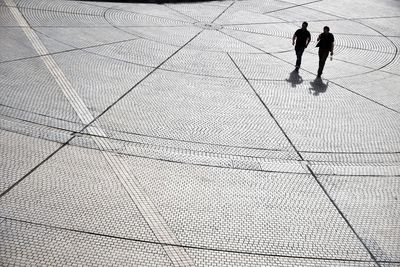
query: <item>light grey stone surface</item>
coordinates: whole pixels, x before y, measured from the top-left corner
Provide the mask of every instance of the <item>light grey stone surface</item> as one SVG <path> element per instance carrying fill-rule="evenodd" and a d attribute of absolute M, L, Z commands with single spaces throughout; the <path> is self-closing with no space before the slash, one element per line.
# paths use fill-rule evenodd
<path fill-rule="evenodd" d="M 66 101 L 66 97 L 58 88 L 59 86 L 47 69 L 41 58 L 31 58 L 33 59 L 19 60 L 0 64 L 1 89 L 1 93 L 0 105 L 10 107 L 15 109 L 48 116 L 53 118 L 79 122 L 79 119 L 70 104 Z"/>
<path fill-rule="evenodd" d="M 75 147 L 69 147 L 64 149 L 45 163 L 11 192 L 2 198 L 0 205 L 0 217 L 12 218 L 40 223 L 77 230 L 109 235 L 150 240 L 154 240 L 152 233 L 116 176 L 112 170 L 99 152 L 94 150 L 85 150 Z"/>
<path fill-rule="evenodd" d="M 4 130 L 0 130 L 0 147 L 1 151 L 0 164 L 1 165 L 0 172 L 0 190 L 2 193 L 30 171 L 59 147 L 60 145 L 56 143 L 44 140 L 10 132 Z M 0 119 L 0 121 L 3 126 L 3 122 Z"/>
<path fill-rule="evenodd" d="M 316 79 L 293 88 L 283 82 L 270 82 L 252 81 L 264 101 L 291 138 L 295 146 L 301 151 L 314 150 L 312 151 L 339 152 L 343 151 L 352 152 L 397 152 L 400 148 L 399 138 L 400 126 L 399 114 L 368 99 L 359 96 L 330 81 L 321 81 Z M 307 89 L 309 94 L 316 96 L 307 100 L 307 105 L 301 100 L 307 97 Z M 281 94 L 284 89 L 286 94 Z"/>
<path fill-rule="evenodd" d="M 29 43 L 25 35 L 21 29 L 10 28 L 2 27 L 0 30 L 0 36 L 7 36 L 7 39 L 1 37 L 0 44 L 2 47 L 2 52 L 0 55 L 0 59 L 2 62 L 19 58 L 32 57 L 38 55 L 36 53 Z"/>
<path fill-rule="evenodd" d="M 2 242 L 2 246 L 0 246 L 0 262 L 2 266 L 117 266 L 173 266 L 167 256 L 163 251 L 160 245 L 149 243 L 138 242 L 98 235 L 85 234 L 57 228 L 33 224 L 27 224 L 19 221 L 9 220 L 5 220 L 0 225 L 0 238 Z"/>
<path fill-rule="evenodd" d="M 300 0 L 173 1 L 123 1 L 0 0 L 0 266 L 370 266 L 400 266 L 400 184 L 400 77 L 400 2 L 395 0 L 317 1 Z M 315 79 L 318 63 L 317 37 L 326 24 L 335 36 L 334 58 L 327 61 L 321 81 Z M 312 39 L 304 53 L 301 71 L 294 73 L 295 54 L 291 38 L 303 21 L 308 21 Z"/>
<path fill-rule="evenodd" d="M 211 77 L 201 77 L 187 74 L 158 71 L 139 85 L 128 95 L 99 119 L 100 124 L 106 128 L 112 127 L 125 132 L 135 132 L 143 134 L 162 137 L 228 145 L 257 147 L 288 150 L 290 146 L 284 136 L 260 103 L 246 82 L 242 80 L 220 79 L 215 79 Z M 200 93 L 199 83 L 203 88 Z M 122 112 L 125 116 L 119 116 Z"/>
<path fill-rule="evenodd" d="M 65 54 L 66 53 L 54 55 L 54 60 L 58 63 L 61 69 L 76 91 L 80 96 L 89 110 L 91 111 L 94 116 L 98 115 L 120 98 L 123 94 L 141 80 L 152 68 L 136 65 L 106 57 L 100 56 L 82 51 L 76 51 Z M 94 68 L 98 71 L 93 71 Z"/>
<path fill-rule="evenodd" d="M 354 176 L 350 177 L 340 176 L 321 176 L 321 181 L 324 186 L 337 204 L 363 241 L 371 250 L 378 260 L 400 262 L 399 254 L 400 248 L 399 242 L 400 230 L 399 212 L 400 208 L 399 202 L 400 186 L 398 176 L 377 177 L 375 176 Z"/>
<path fill-rule="evenodd" d="M 296 266 L 317 267 L 321 266 L 336 267 L 372 267 L 377 266 L 375 263 L 371 262 L 343 261 L 345 260 L 330 260 L 316 259 L 296 258 L 278 257 L 271 255 L 261 255 L 241 254 L 225 252 L 220 252 L 200 250 L 189 250 L 190 255 L 196 260 L 197 266 L 255 266 L 259 267 L 264 266 L 278 267 L 283 266 Z"/>
<path fill-rule="evenodd" d="M 161 213 L 177 234 L 179 239 L 185 244 L 190 246 L 246 252 L 263 253 L 275 255 L 317 257 L 368 260 L 369 256 L 363 250 L 358 241 L 310 175 L 266 174 L 258 172 L 211 168 L 198 166 L 185 166 L 159 161 L 126 158 L 127 166 L 131 166 L 130 172 L 142 182 L 144 189 L 160 206 Z"/>

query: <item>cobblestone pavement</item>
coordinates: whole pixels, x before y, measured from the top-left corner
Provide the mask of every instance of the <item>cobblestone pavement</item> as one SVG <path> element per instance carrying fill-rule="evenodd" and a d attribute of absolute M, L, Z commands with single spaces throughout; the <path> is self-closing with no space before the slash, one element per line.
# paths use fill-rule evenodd
<path fill-rule="evenodd" d="M 152 1 L 0 0 L 0 266 L 339 266 L 400 266 L 400 2 L 395 0 L 316 0 Z M 327 24 L 336 38 L 333 61 L 328 60 L 321 80 L 315 78 L 318 66 L 317 37 Z M 303 21 L 308 21 L 312 40 L 304 54 L 301 71 L 294 73 L 295 54 L 291 38 Z"/>

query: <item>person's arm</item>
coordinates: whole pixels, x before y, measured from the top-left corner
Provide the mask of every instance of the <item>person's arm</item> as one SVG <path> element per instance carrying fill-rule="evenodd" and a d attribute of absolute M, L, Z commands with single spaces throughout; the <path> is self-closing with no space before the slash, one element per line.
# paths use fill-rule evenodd
<path fill-rule="evenodd" d="M 308 38 L 307 36 L 305 47 L 307 47 L 311 40 L 311 36 L 312 35 L 308 34 Z"/>
<path fill-rule="evenodd" d="M 332 41 L 330 51 L 330 55 L 333 56 L 334 42 L 334 38 L 332 35 Z"/>
<path fill-rule="evenodd" d="M 297 38 L 296 34 L 294 34 L 292 38 L 292 45 L 295 45 L 296 38 Z"/>

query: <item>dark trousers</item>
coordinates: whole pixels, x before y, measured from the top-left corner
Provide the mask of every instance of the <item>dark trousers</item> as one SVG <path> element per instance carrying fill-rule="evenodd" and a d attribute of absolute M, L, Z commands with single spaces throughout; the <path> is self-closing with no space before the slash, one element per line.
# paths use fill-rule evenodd
<path fill-rule="evenodd" d="M 319 76 L 322 75 L 325 64 L 326 61 L 329 55 L 330 50 L 328 49 L 319 49 L 318 56 L 319 54 L 319 63 L 318 74 Z"/>
<path fill-rule="evenodd" d="M 296 68 L 300 67 L 301 65 L 302 55 L 305 49 L 305 47 L 295 47 L 296 56 L 297 56 L 296 64 Z"/>

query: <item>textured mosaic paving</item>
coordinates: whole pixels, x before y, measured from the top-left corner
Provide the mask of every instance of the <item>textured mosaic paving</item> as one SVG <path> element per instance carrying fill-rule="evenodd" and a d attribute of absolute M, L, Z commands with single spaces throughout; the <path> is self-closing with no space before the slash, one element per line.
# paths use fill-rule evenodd
<path fill-rule="evenodd" d="M 400 266 L 400 29 L 400 2 L 394 0 L 372 1 L 241 0 L 231 1 L 120 1 L 0 0 L 0 266 L 355 266 Z M 334 56 L 327 62 L 321 79 L 316 79 L 318 63 L 317 37 L 326 24 L 335 36 Z M 294 72 L 295 55 L 291 36 L 307 20 L 312 42 L 304 52 L 301 70 Z"/>

